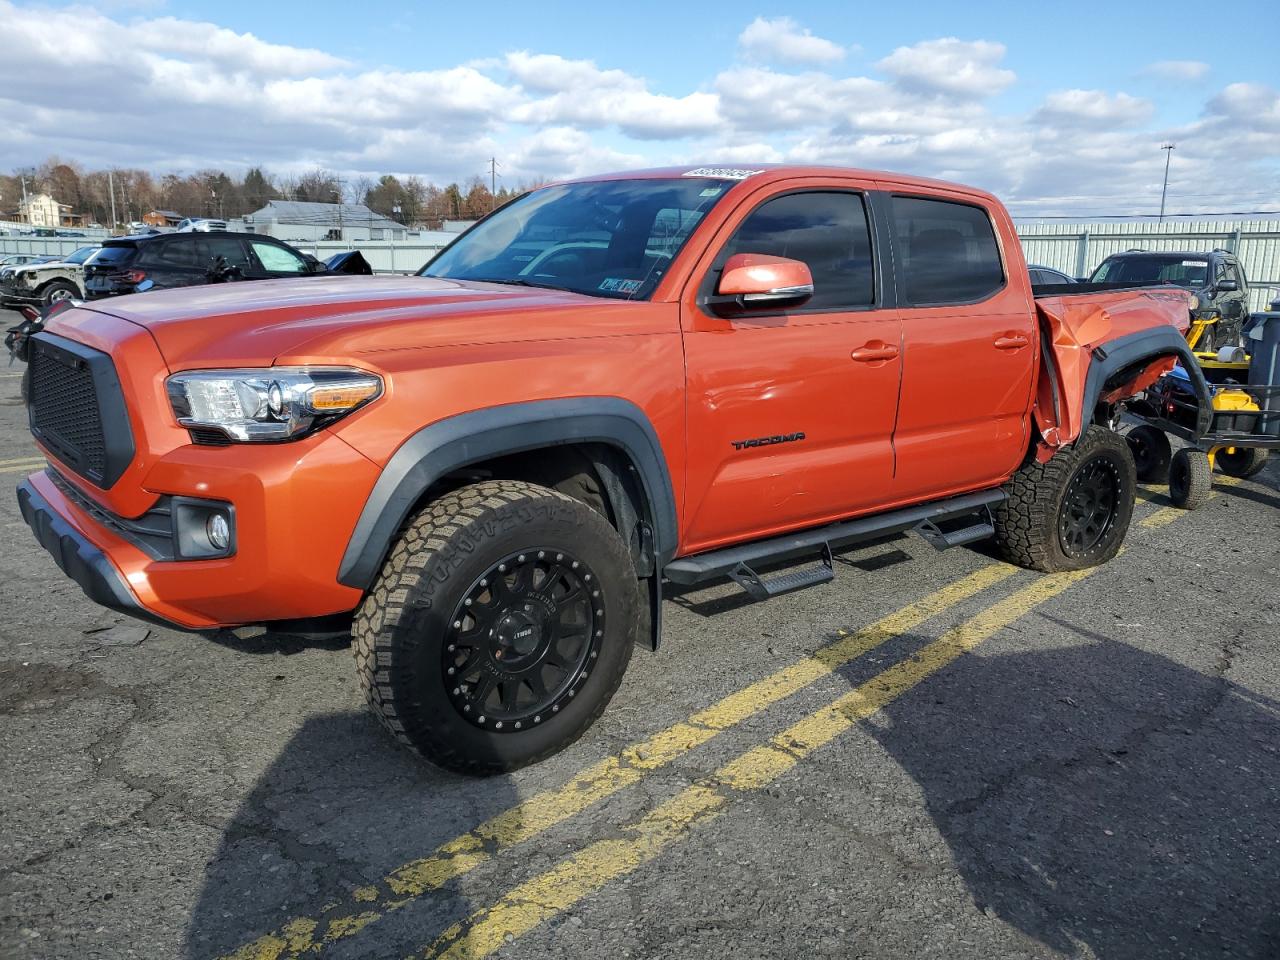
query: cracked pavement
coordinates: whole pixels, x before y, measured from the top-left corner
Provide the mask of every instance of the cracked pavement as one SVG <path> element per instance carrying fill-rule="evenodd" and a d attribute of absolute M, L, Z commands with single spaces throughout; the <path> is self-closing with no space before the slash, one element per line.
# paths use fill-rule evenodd
<path fill-rule="evenodd" d="M 1106 569 L 1036 607 L 756 791 L 733 793 L 719 817 L 693 827 L 668 849 L 496 950 L 498 956 L 737 957 L 1278 957 L 1280 944 L 1280 465 L 1164 526 L 1132 529 L 1126 552 Z M 656 656 L 639 650 L 614 704 L 580 743 L 546 763 L 511 776 L 471 781 L 429 768 L 388 739 L 362 706 L 347 645 L 278 638 L 215 641 L 156 628 L 137 645 L 89 632 L 127 620 L 90 604 L 33 542 L 10 495 L 0 501 L 7 608 L 0 630 L 0 956 L 19 958 L 218 957 L 302 917 L 338 917 L 364 928 L 326 945 L 325 957 L 418 956 L 452 925 L 594 842 L 613 837 L 734 758 L 903 659 L 1035 576 L 993 587 L 908 630 L 565 820 L 516 845 L 489 844 L 487 861 L 392 910 L 364 912 L 389 874 L 485 821 L 825 645 L 990 563 L 978 550 L 939 553 L 911 538 L 846 553 L 832 584 L 752 605 L 726 586 L 684 593 L 666 603 L 666 645 Z M 33 455 L 14 375 L 0 379 L 0 461 Z M 1140 502 L 1138 519 L 1164 507 Z"/>

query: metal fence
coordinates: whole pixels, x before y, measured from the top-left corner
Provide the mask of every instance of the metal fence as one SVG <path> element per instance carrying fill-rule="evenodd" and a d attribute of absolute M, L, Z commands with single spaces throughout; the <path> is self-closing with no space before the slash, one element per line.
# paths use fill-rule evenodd
<path fill-rule="evenodd" d="M 1085 277 L 1109 254 L 1135 248 L 1150 250 L 1203 251 L 1221 247 L 1239 256 L 1251 288 L 1251 310 L 1262 310 L 1274 294 L 1267 286 L 1280 287 L 1280 220 L 1155 222 L 1019 223 L 1017 227 L 1028 262 L 1049 266 L 1077 277 Z M 298 243 L 294 246 L 323 260 L 337 252 L 359 248 L 377 273 L 413 273 L 445 245 L 442 239 L 393 241 L 322 241 Z M 0 237 L 0 253 L 65 254 L 93 241 L 75 238 Z"/>

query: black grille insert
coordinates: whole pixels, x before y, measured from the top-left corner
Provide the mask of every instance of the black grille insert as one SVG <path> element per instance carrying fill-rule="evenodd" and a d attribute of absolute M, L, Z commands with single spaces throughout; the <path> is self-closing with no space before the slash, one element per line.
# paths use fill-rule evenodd
<path fill-rule="evenodd" d="M 29 424 L 33 434 L 61 463 L 101 488 L 109 488 L 120 476 L 133 458 L 134 448 L 120 384 L 109 355 L 47 332 L 31 338 L 28 395 Z"/>

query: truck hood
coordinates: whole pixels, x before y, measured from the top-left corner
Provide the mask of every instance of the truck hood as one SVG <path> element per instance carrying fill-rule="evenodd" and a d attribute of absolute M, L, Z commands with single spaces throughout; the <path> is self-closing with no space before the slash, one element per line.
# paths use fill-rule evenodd
<path fill-rule="evenodd" d="M 281 362 L 332 362 L 388 352 L 465 343 L 496 342 L 570 336 L 575 325 L 565 315 L 637 305 L 561 291 L 445 279 L 385 276 L 324 276 L 282 280 L 238 282 L 148 292 L 84 304 L 82 308 L 115 316 L 148 329 L 171 370 L 221 366 L 255 366 Z"/>

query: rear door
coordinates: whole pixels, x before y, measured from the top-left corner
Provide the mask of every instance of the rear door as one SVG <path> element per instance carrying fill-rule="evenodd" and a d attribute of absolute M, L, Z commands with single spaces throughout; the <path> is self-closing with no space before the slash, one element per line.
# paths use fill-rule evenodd
<path fill-rule="evenodd" d="M 892 312 L 884 309 L 884 289 L 871 240 L 876 232 L 865 183 L 818 178 L 762 188 L 746 200 L 721 229 L 697 269 L 682 307 L 687 373 L 688 464 L 684 548 L 689 552 L 842 517 L 879 506 L 890 493 L 893 470 L 892 434 L 899 382 L 899 325 Z M 812 272 L 815 292 L 810 301 L 788 309 L 771 306 L 726 311 L 713 300 L 725 260 L 741 252 L 802 259 Z"/>
<path fill-rule="evenodd" d="M 198 235 L 185 233 L 161 240 L 152 240 L 146 246 L 145 258 L 148 276 L 158 288 L 180 287 L 207 283 L 208 262 L 202 256 L 203 251 L 197 248 Z"/>
<path fill-rule="evenodd" d="M 213 234 L 204 234 L 199 236 L 197 246 L 206 265 L 206 271 L 213 268 L 220 258 L 230 267 L 237 269 L 242 279 L 253 279 L 255 268 L 244 242 L 239 238 L 234 236 Z"/>
<path fill-rule="evenodd" d="M 1038 346 L 1034 308 L 1020 251 L 1004 250 L 988 209 L 967 196 L 893 194 L 883 195 L 892 237 L 904 345 L 901 398 L 894 438 L 897 466 L 894 488 L 895 500 L 930 498 L 993 484 L 1016 468 L 1028 447 L 1030 400 Z M 1013 226 L 1005 219 L 1002 225 L 1010 237 Z"/>

